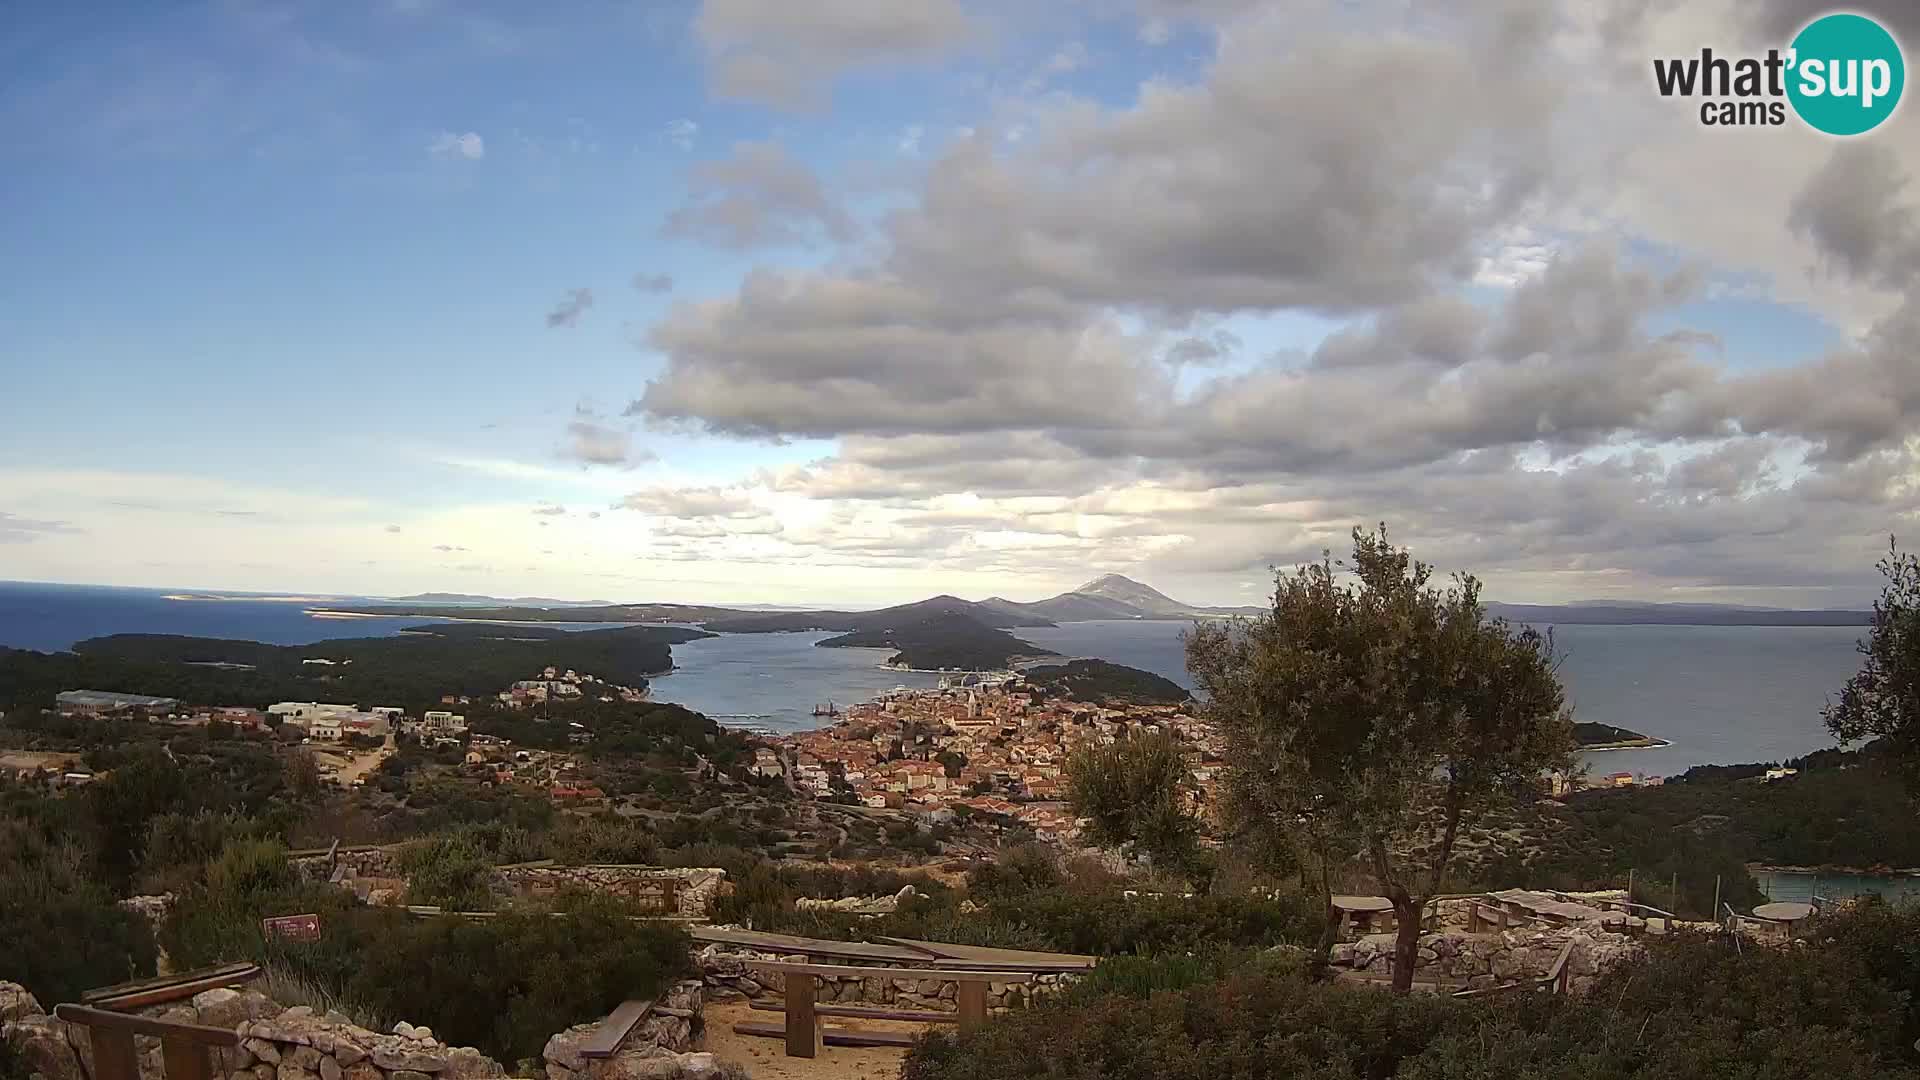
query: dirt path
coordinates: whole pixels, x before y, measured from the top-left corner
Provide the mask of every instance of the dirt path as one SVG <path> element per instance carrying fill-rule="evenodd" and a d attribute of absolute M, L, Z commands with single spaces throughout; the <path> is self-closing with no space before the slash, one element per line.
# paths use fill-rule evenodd
<path fill-rule="evenodd" d="M 332 758 L 339 770 L 335 778 L 340 785 L 349 786 L 368 775 L 397 750 L 393 735 L 389 734 L 381 748 L 370 751 L 356 751 L 351 760 L 338 751 L 318 751 L 316 758 Z"/>
<path fill-rule="evenodd" d="M 741 1020 L 779 1021 L 781 1013 L 752 1009 L 746 1002 L 710 1004 L 704 1009 L 705 1029 L 700 1049 L 712 1052 L 720 1062 L 734 1062 L 746 1068 L 755 1080 L 897 1080 L 906 1050 L 894 1048 L 821 1047 L 818 1056 L 812 1059 L 786 1058 L 783 1040 L 734 1034 L 732 1025 Z M 928 1025 L 887 1021 L 822 1018 L 832 1026 L 855 1025 L 860 1027 L 916 1033 L 926 1030 Z"/>

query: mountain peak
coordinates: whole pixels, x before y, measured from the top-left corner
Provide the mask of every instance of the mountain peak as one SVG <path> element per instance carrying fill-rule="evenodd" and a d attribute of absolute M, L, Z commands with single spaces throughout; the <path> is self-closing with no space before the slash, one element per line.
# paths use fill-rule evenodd
<path fill-rule="evenodd" d="M 1119 574 L 1105 574 L 1075 589 L 1075 594 L 1117 601 L 1134 606 L 1149 614 L 1164 615 L 1182 615 L 1194 610 L 1151 587 Z"/>

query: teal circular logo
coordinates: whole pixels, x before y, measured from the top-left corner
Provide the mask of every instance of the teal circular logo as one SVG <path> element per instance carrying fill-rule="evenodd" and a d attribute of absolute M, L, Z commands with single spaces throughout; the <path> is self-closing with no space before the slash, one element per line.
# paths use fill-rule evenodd
<path fill-rule="evenodd" d="M 1833 136 L 1860 135 L 1877 127 L 1893 114 L 1904 91 L 1905 71 L 1904 58 L 1897 40 L 1875 20 L 1849 12 L 1823 16 L 1804 27 L 1792 42 L 1788 96 L 1799 117 L 1813 128 Z"/>

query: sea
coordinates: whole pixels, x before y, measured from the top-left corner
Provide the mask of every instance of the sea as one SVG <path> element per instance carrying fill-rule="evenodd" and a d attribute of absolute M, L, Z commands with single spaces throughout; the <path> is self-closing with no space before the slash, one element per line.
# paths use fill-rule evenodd
<path fill-rule="evenodd" d="M 1665 747 L 1588 754 L 1593 771 L 1672 776 L 1694 765 L 1780 761 L 1833 745 L 1819 710 L 1857 668 L 1859 627 L 1604 626 L 1570 625 L 1553 628 L 1575 719 L 1606 723 L 1669 741 Z M 0 582 L 0 646 L 53 651 L 88 637 L 117 633 L 165 633 L 300 645 L 330 638 L 386 636 L 430 620 L 413 617 L 333 618 L 309 614 L 311 606 L 365 601 L 354 597 L 306 597 Z M 867 699 L 896 686 L 934 686 L 937 675 L 886 669 L 883 650 L 814 648 L 822 633 L 720 635 L 673 647 L 675 671 L 652 681 L 654 699 L 679 703 L 730 725 L 780 732 L 806 729 L 823 722 L 813 714 Z M 1184 662 L 1184 622 L 1098 621 L 1018 630 L 1027 641 L 1069 657 L 1092 657 L 1151 671 L 1192 687 Z M 552 624 L 584 629 L 596 624 Z"/>

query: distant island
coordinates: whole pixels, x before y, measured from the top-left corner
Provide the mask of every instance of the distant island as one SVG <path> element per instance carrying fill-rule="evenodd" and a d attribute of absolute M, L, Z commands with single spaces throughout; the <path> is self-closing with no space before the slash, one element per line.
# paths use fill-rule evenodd
<path fill-rule="evenodd" d="M 868 627 L 815 643 L 821 647 L 887 648 L 897 650 L 887 661 L 889 666 L 914 670 L 949 670 L 972 671 L 1003 670 L 1019 661 L 1057 655 L 998 628 L 987 625 L 961 610 L 923 612 L 896 625 Z"/>
<path fill-rule="evenodd" d="M 870 611 L 790 609 L 767 610 L 773 605 L 734 607 L 664 603 L 600 604 L 529 598 L 509 600 L 466 594 L 429 593 L 387 602 L 312 607 L 309 613 L 321 616 L 429 617 L 471 621 L 695 624 L 714 632 L 747 633 L 809 631 L 872 632 L 933 613 L 961 613 L 990 628 L 1012 629 L 1099 620 L 1186 621 L 1258 615 L 1263 606 L 1210 607 L 1186 604 L 1124 575 L 1108 574 L 1045 600 L 1022 602 L 995 596 L 975 602 L 948 595 Z M 1566 605 L 1487 603 L 1488 613 L 1515 622 L 1543 625 L 1863 626 L 1871 625 L 1871 611 L 1782 609 L 1713 604 L 1589 601 Z"/>
<path fill-rule="evenodd" d="M 1669 741 L 1648 736 L 1622 728 L 1606 724 L 1593 722 L 1579 722 L 1574 724 L 1574 732 L 1577 748 L 1583 751 L 1650 748 L 1669 746 Z"/>
<path fill-rule="evenodd" d="M 429 708 L 445 694 L 490 695 L 512 680 L 527 678 L 546 667 L 570 668 L 636 690 L 672 668 L 671 645 L 713 635 L 681 627 L 628 627 L 572 632 L 548 627 L 469 624 L 434 624 L 409 627 L 393 637 L 332 639 L 305 645 L 281 646 L 250 641 L 155 634 L 120 634 L 81 640 L 68 652 L 48 653 L 0 648 L 0 706 L 53 701 L 55 693 L 77 687 L 257 706 L 283 700 L 346 700 Z"/>
<path fill-rule="evenodd" d="M 1190 699 L 1191 693 L 1174 681 L 1153 673 L 1097 659 L 1074 659 L 1065 664 L 1029 667 L 1020 672 L 1027 683 L 1046 693 L 1056 693 L 1069 699 L 1103 704 L 1130 705 L 1180 704 Z"/>

